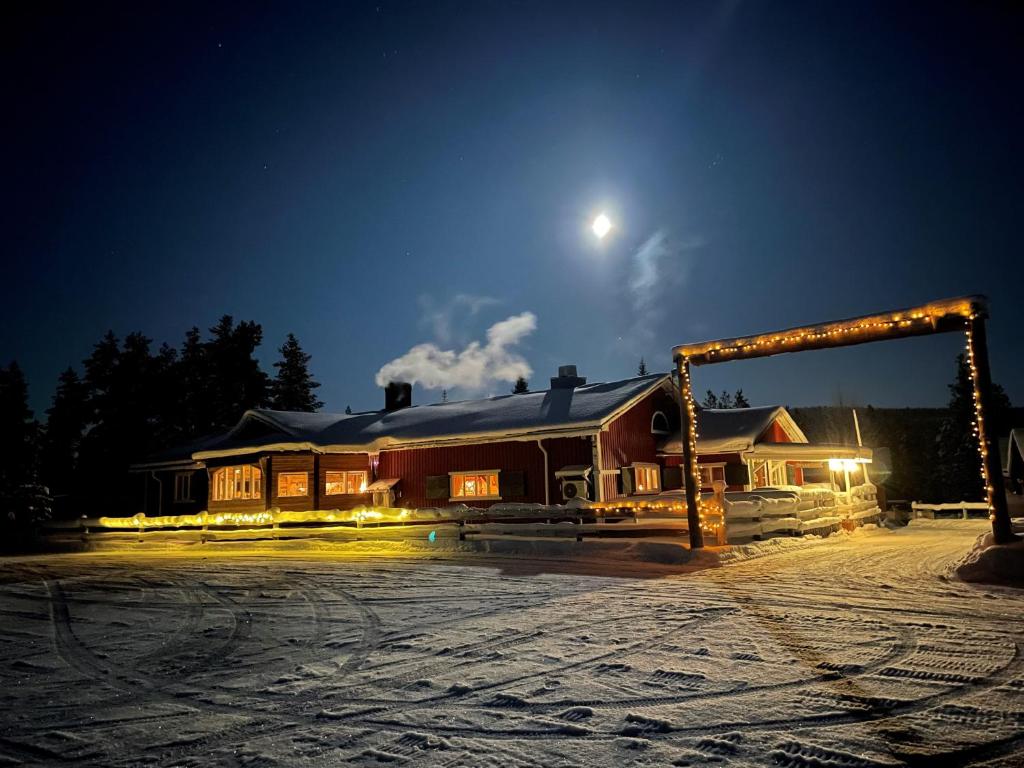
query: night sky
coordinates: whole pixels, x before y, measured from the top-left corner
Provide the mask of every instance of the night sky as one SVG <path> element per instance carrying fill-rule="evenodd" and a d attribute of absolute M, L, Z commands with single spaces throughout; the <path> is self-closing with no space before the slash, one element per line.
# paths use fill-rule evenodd
<path fill-rule="evenodd" d="M 533 387 L 543 388 L 559 363 L 575 363 L 592 382 L 632 376 L 642 355 L 651 370 L 669 370 L 671 345 L 844 317 L 972 292 L 990 295 L 992 372 L 1017 405 L 1024 404 L 1022 279 L 1024 15 L 994 3 L 617 3 L 370 3 L 215 7 L 166 4 L 163 14 L 109 4 L 33 5 L 4 21 L 5 253 L 0 363 L 17 359 L 26 370 L 37 415 L 48 405 L 59 370 L 81 361 L 108 327 L 120 336 L 134 330 L 178 346 L 190 325 L 208 328 L 224 313 L 263 323 L 266 370 L 289 331 L 307 348 L 328 410 L 381 408 L 377 371 L 421 343 L 452 398 L 509 391 L 501 376 L 529 364 Z M 696 390 L 742 387 L 754 404 L 942 405 L 962 338 L 949 335 L 696 369 Z M 602 210 L 615 225 L 601 242 L 587 227 Z M 437 401 L 441 390 L 419 386 L 416 401 Z"/>

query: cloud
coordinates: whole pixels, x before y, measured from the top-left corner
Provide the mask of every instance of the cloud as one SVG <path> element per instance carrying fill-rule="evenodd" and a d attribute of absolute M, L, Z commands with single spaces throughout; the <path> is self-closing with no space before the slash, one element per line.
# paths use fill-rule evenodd
<path fill-rule="evenodd" d="M 665 315 L 667 306 L 673 304 L 672 295 L 687 278 L 692 264 L 692 252 L 704 246 L 704 240 L 694 236 L 683 240 L 672 240 L 663 229 L 653 233 L 632 255 L 629 263 L 630 275 L 628 286 L 633 314 L 633 336 L 636 343 L 644 345 L 655 339 L 655 330 Z"/>
<path fill-rule="evenodd" d="M 520 376 L 528 378 L 533 370 L 523 357 L 512 349 L 537 328 L 536 316 L 531 312 L 523 312 L 493 324 L 486 333 L 486 345 L 474 340 L 461 350 L 443 349 L 433 342 L 415 345 L 408 352 L 384 365 L 376 374 L 376 383 L 383 387 L 390 381 L 404 381 L 431 389 L 445 389 L 481 390 L 493 383 L 502 382 L 512 383 Z"/>
<path fill-rule="evenodd" d="M 437 305 L 429 294 L 421 296 L 419 302 L 422 310 L 421 325 L 429 329 L 439 343 L 448 344 L 453 341 L 453 327 L 457 315 L 468 313 L 469 317 L 475 317 L 482 309 L 501 303 L 498 299 L 489 296 L 459 293 L 451 300 Z"/>

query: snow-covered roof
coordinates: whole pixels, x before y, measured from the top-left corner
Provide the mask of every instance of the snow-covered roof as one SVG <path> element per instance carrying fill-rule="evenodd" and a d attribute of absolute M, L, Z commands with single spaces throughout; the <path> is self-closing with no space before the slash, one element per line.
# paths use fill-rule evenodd
<path fill-rule="evenodd" d="M 653 374 L 614 382 L 587 384 L 571 388 L 561 388 L 481 399 L 412 406 L 393 411 L 347 414 L 282 412 L 261 409 L 247 411 L 239 423 L 223 440 L 194 453 L 193 458 L 200 459 L 265 450 L 365 451 L 436 442 L 542 436 L 549 434 L 576 433 L 595 430 L 659 387 L 671 387 L 670 375 Z"/>
<path fill-rule="evenodd" d="M 807 438 L 783 406 L 764 406 L 747 408 L 719 409 L 701 408 L 697 414 L 697 448 L 699 453 L 704 454 L 741 452 L 749 449 L 777 419 L 791 441 L 797 443 L 808 443 Z M 677 431 L 664 439 L 659 446 L 659 451 L 665 453 L 682 453 L 681 433 Z"/>

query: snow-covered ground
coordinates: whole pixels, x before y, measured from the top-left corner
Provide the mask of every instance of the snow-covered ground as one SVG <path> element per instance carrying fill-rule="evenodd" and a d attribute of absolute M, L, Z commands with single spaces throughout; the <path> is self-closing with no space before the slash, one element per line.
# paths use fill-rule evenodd
<path fill-rule="evenodd" d="M 99 553 L 8 560 L 0 565 L 0 764 L 146 765 L 334 765 L 599 766 L 642 765 L 817 766 L 963 765 L 1020 766 L 1024 751 L 1024 591 L 966 585 L 943 575 L 972 544 L 985 524 L 916 522 L 900 532 L 880 530 L 734 550 L 731 556 L 671 566 L 602 558 L 581 560 L 529 558 L 382 547 L 377 558 L 370 544 L 334 552 L 282 552 L 255 557 L 173 552 Z"/>

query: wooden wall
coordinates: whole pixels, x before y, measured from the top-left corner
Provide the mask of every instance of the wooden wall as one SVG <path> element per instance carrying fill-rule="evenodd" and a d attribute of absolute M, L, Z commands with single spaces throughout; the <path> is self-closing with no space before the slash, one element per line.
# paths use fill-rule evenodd
<path fill-rule="evenodd" d="M 602 470 L 618 470 L 635 462 L 658 463 L 657 442 L 662 436 L 651 434 L 651 424 L 654 413 L 660 411 L 665 414 L 673 430 L 679 425 L 679 407 L 675 399 L 663 390 L 658 390 L 642 400 L 612 423 L 600 434 Z M 623 496 L 618 489 L 618 477 L 614 473 L 602 477 L 606 501 Z"/>

